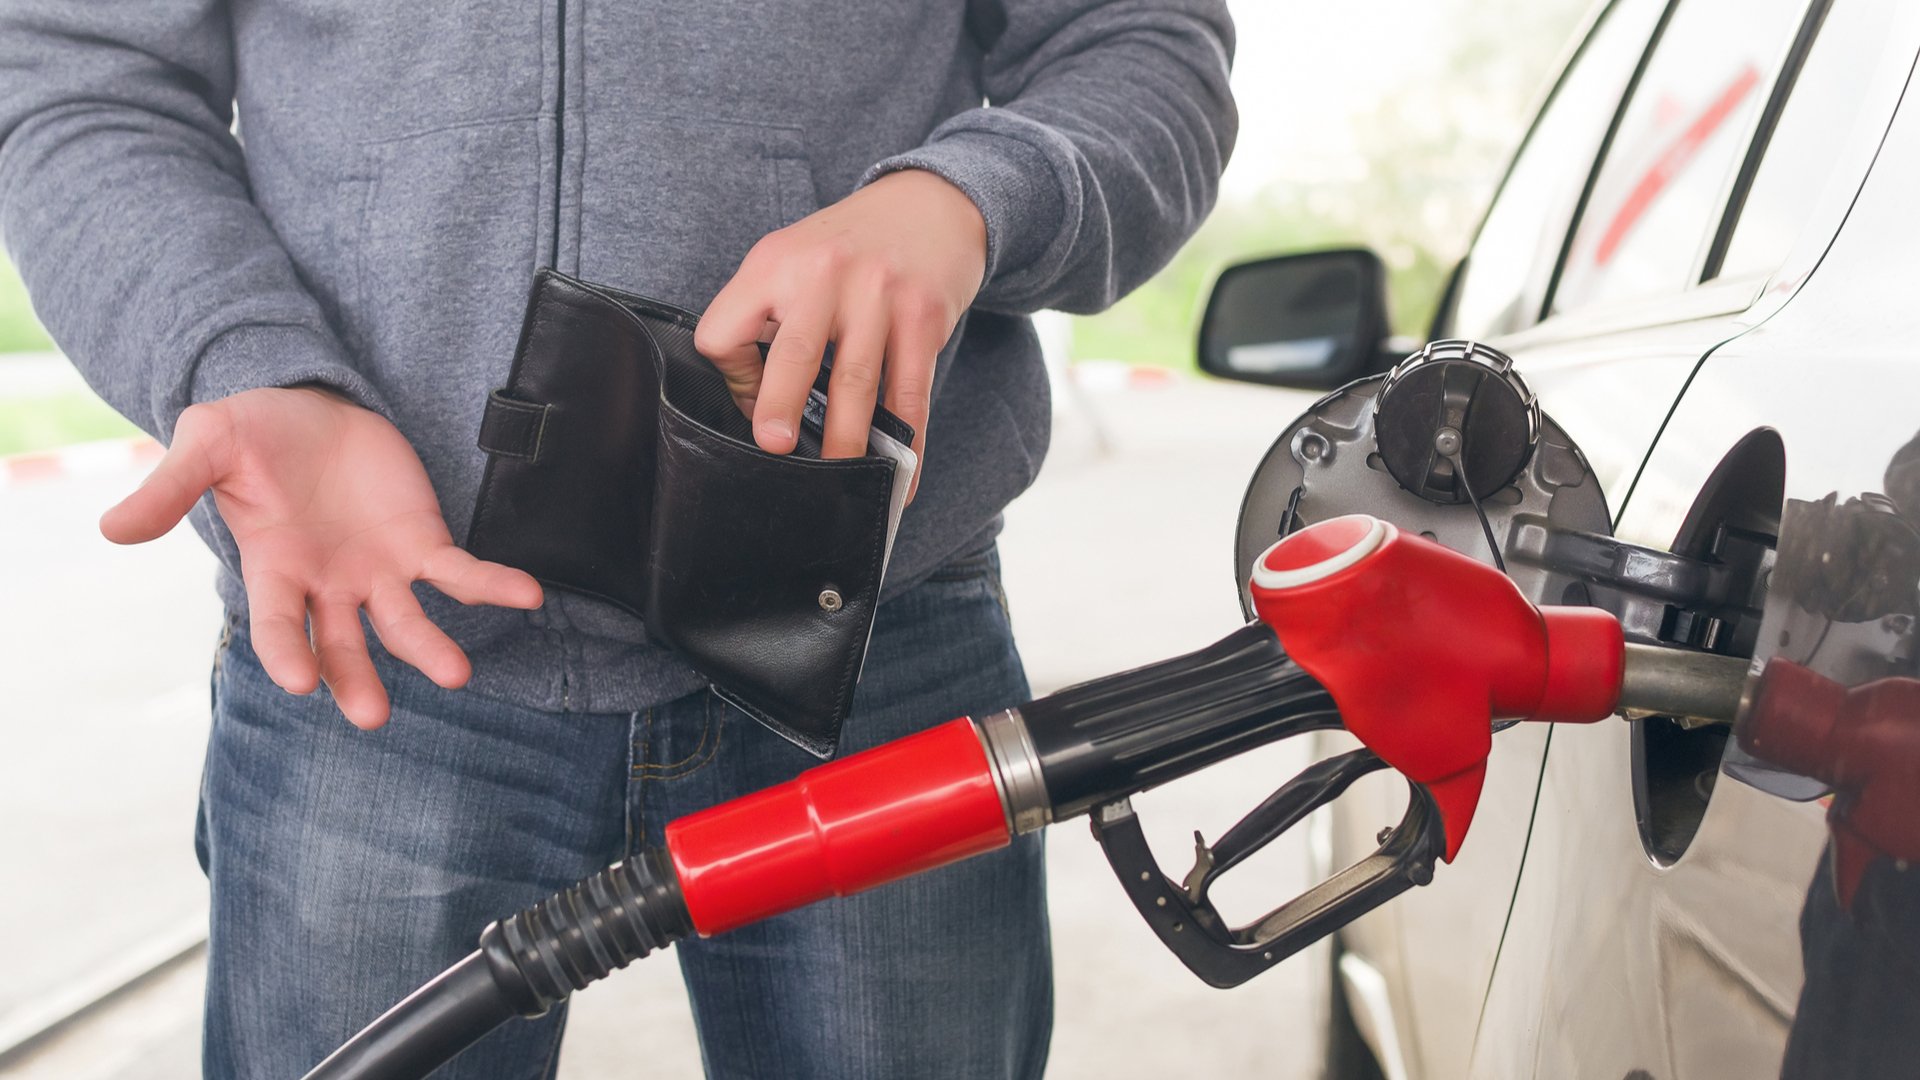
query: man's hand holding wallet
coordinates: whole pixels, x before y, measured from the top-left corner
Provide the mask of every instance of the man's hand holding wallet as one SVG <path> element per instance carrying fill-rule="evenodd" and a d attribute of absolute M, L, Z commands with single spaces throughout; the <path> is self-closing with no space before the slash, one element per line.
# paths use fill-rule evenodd
<path fill-rule="evenodd" d="M 696 334 L 695 347 L 721 370 L 742 410 L 752 418 L 754 438 L 765 451 L 783 454 L 794 448 L 804 405 L 829 343 L 834 352 L 823 457 L 852 457 L 866 452 L 868 419 L 878 399 L 917 433 L 913 449 L 922 459 L 935 360 L 981 287 L 987 252 L 987 232 L 981 213 L 965 193 L 931 172 L 908 168 L 882 176 L 845 199 L 760 240 L 708 308 Z M 759 343 L 775 327 L 763 366 Z"/>

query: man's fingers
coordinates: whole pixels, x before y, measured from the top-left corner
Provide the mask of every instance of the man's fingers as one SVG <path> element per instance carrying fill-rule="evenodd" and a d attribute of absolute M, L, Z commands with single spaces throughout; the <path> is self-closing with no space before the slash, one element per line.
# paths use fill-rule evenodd
<path fill-rule="evenodd" d="M 420 579 L 461 603 L 471 605 L 489 605 L 519 609 L 539 608 L 544 598 L 540 583 L 523 571 L 478 559 L 461 549 L 449 544 L 431 553 L 422 563 Z"/>
<path fill-rule="evenodd" d="M 396 582 L 376 587 L 366 606 L 369 617 L 382 643 L 395 657 L 417 669 L 442 688 L 457 689 L 465 685 L 471 675 L 471 665 L 464 653 L 454 641 L 427 617 L 407 583 Z"/>
<path fill-rule="evenodd" d="M 745 345 L 709 354 L 703 353 L 723 376 L 730 392 L 743 414 L 751 418 L 761 389 L 763 364 L 758 341 L 751 341 Z"/>
<path fill-rule="evenodd" d="M 264 571 L 244 575 L 248 599 L 250 638 L 254 651 L 265 671 L 283 690 L 298 695 L 310 694 L 318 685 L 319 668 L 307 630 L 305 589 L 296 581 L 279 572 Z"/>
<path fill-rule="evenodd" d="M 857 311 L 844 320 L 836 337 L 834 362 L 829 383 L 822 454 L 825 458 L 857 457 L 866 454 L 874 409 L 878 399 L 887 336 L 886 311 L 876 304 L 866 311 Z"/>
<path fill-rule="evenodd" d="M 100 530 L 109 541 L 119 544 L 145 543 L 167 533 L 189 512 L 200 497 L 217 480 L 216 454 L 225 438 L 225 413 L 198 405 L 182 415 L 171 447 L 139 488 L 110 509 L 101 517 Z"/>
<path fill-rule="evenodd" d="M 321 676 L 328 686 L 344 716 L 357 727 L 369 730 L 385 725 L 390 707 L 386 692 L 371 662 L 355 604 L 336 600 L 316 600 L 312 608 L 314 652 L 318 658 Z"/>
<path fill-rule="evenodd" d="M 759 340 L 766 324 L 767 306 L 748 299 L 749 285 L 736 277 L 711 303 L 696 327 L 694 341 L 696 349 L 720 371 L 736 401 L 748 417 L 760 391 L 763 363 Z"/>
<path fill-rule="evenodd" d="M 889 340 L 884 399 L 886 408 L 914 430 L 913 449 L 921 464 L 909 489 L 909 502 L 917 492 L 926 457 L 927 431 L 930 415 L 930 396 L 937 359 L 944 342 L 936 337 L 937 331 L 932 325 L 903 321 L 895 324 Z"/>
<path fill-rule="evenodd" d="M 828 318 L 825 311 L 816 309 L 784 318 L 769 350 L 753 416 L 755 439 L 762 449 L 775 454 L 789 453 L 795 448 L 804 404 L 819 369 L 827 341 Z"/>

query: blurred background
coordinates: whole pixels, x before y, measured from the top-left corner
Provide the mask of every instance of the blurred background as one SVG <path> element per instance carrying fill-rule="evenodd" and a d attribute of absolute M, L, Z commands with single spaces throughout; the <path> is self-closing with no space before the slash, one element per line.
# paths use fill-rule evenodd
<path fill-rule="evenodd" d="M 1192 376 L 1194 326 L 1211 280 L 1225 264 L 1259 255 L 1352 243 L 1374 247 L 1390 267 L 1396 331 L 1419 336 L 1588 0 L 1371 0 L 1363 4 L 1237 0 L 1240 136 L 1219 208 L 1171 266 L 1112 310 L 1091 318 L 1048 317 L 1043 326 L 1056 375 L 1054 447 L 1038 484 L 1010 510 L 1002 550 L 1017 629 L 1036 692 L 1200 646 L 1239 625 L 1228 560 L 1243 483 L 1271 439 L 1309 400 L 1302 393 L 1205 382 Z M 192 853 L 193 812 L 207 721 L 206 677 L 219 620 L 210 557 L 187 529 L 140 549 L 112 549 L 94 530 L 99 513 L 139 482 L 159 450 L 93 396 L 38 325 L 11 265 L 0 260 L 0 612 L 0 712 L 11 744 L 0 765 L 0 923 L 17 928 L 0 983 L 0 1077 L 172 1080 L 196 1075 L 206 888 Z M 1207 989 L 1168 956 L 1133 912 L 1082 828 L 1070 825 L 1049 838 L 1058 1005 L 1051 1076 L 1313 1077 L 1324 958 L 1307 954 L 1232 994 Z M 567 1079 L 698 1076 L 698 1054 L 673 965 L 655 961 L 578 997 L 560 1075 Z M 1193 828 L 1215 837 L 1302 764 L 1282 746 L 1138 801 L 1164 863 L 1185 866 Z M 1275 845 L 1220 896 L 1230 915 L 1253 916 L 1302 888 L 1302 850 Z M 103 875 L 132 888 L 83 888 Z"/>

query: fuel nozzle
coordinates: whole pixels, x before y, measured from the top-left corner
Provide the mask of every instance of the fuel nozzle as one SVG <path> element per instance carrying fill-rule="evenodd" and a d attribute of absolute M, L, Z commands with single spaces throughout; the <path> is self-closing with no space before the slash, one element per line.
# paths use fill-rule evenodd
<path fill-rule="evenodd" d="M 1431 792 L 1445 824 L 1449 862 L 1467 834 L 1483 786 L 1494 721 L 1511 719 L 1588 722 L 1612 715 L 1622 685 L 1624 640 L 1619 622 L 1606 611 L 1581 607 L 1536 607 L 1498 570 L 1369 515 L 1351 515 L 1318 523 L 1284 538 L 1259 557 L 1250 587 L 1258 617 L 1274 628 L 1291 658 L 1328 688 L 1349 731 L 1386 762 Z"/>
<path fill-rule="evenodd" d="M 1467 834 L 1483 783 L 1494 721 L 1592 722 L 1621 710 L 1730 722 L 1746 679 L 1746 661 L 1664 646 L 1628 645 L 1616 617 L 1596 608 L 1533 605 L 1509 578 L 1491 567 L 1368 515 L 1355 515 L 1325 521 L 1286 537 L 1268 549 L 1254 566 L 1251 585 L 1256 611 L 1277 633 L 1290 656 L 1328 688 L 1340 710 L 1344 726 L 1389 764 L 1429 789 L 1446 823 L 1449 861 Z"/>

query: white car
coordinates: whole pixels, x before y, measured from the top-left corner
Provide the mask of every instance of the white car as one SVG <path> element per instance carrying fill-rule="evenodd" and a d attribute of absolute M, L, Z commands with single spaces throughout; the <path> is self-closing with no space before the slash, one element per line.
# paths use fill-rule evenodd
<path fill-rule="evenodd" d="M 1920 831 L 1920 344 L 1920 100 L 1906 93 L 1920 52 L 1920 4 L 1895 0 L 1615 0 L 1600 7 L 1523 144 L 1449 290 L 1430 337 L 1479 341 L 1509 356 L 1542 411 L 1545 441 L 1563 440 L 1590 470 L 1623 565 L 1585 567 L 1590 585 L 1535 600 L 1626 607 L 1629 637 L 1753 660 L 1739 720 L 1731 726 L 1659 717 L 1577 726 L 1522 725 L 1496 734 L 1484 797 L 1459 859 L 1337 934 L 1328 1077 L 1669 1080 L 1920 1076 L 1920 875 L 1901 859 Z M 1227 378 L 1325 388 L 1386 370 L 1384 274 L 1364 251 L 1289 256 L 1235 268 L 1221 279 L 1201 335 L 1202 367 Z M 1379 828 L 1400 819 L 1407 787 L 1384 772 L 1365 779 L 1325 817 L 1317 846 L 1323 876 L 1375 850 Z M 1405 524 L 1412 496 L 1352 494 L 1319 512 L 1363 510 Z M 1254 491 L 1242 544 L 1272 540 L 1271 492 Z M 1511 563 L 1553 561 L 1513 522 L 1499 539 Z M 1636 552 L 1675 554 L 1629 567 Z M 1320 756 L 1351 745 L 1328 736 Z"/>

